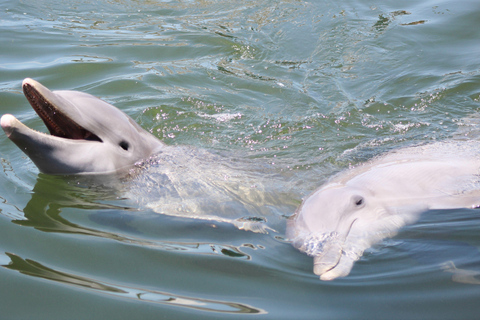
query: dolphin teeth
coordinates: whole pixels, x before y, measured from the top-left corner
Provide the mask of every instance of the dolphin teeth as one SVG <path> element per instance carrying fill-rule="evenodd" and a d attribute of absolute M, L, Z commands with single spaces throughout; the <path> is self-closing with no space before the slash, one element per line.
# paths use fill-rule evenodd
<path fill-rule="evenodd" d="M 40 95 L 36 94 L 36 90 L 29 84 L 25 84 L 23 87 L 25 95 L 33 108 L 43 121 L 49 130 L 51 134 L 57 136 L 61 137 L 65 137 L 66 133 L 53 121 L 49 114 L 54 114 L 58 111 Z M 50 110 L 47 113 L 47 107 Z"/>

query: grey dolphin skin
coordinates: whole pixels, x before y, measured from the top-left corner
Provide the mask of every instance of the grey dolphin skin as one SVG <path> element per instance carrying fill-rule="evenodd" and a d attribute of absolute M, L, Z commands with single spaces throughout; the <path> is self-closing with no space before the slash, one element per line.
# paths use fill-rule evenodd
<path fill-rule="evenodd" d="M 24 94 L 29 102 L 48 128 L 50 135 L 29 128 L 16 119 L 13 115 L 6 114 L 1 117 L 1 126 L 8 138 L 14 142 L 35 164 L 41 172 L 49 174 L 105 174 L 112 173 L 127 169 L 139 161 L 161 150 L 164 144 L 151 134 L 143 129 L 130 117 L 115 107 L 89 94 L 76 91 L 51 91 L 36 81 L 28 78 L 22 84 Z"/>
<path fill-rule="evenodd" d="M 392 152 L 339 174 L 308 197 L 287 222 L 287 236 L 296 248 L 314 258 L 314 273 L 324 280 L 330 280 L 348 275 L 354 264 L 367 248 L 387 237 L 394 236 L 400 228 L 417 220 L 422 212 L 438 209 L 477 208 L 480 204 L 480 145 L 478 141 L 453 140 L 400 149 Z"/>

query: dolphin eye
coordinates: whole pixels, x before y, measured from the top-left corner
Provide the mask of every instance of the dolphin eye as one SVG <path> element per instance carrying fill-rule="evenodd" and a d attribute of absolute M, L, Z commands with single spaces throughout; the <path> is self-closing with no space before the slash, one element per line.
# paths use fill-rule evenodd
<path fill-rule="evenodd" d="M 129 149 L 129 145 L 128 142 L 124 141 L 121 141 L 119 144 L 119 146 L 123 149 L 127 151 Z"/>
<path fill-rule="evenodd" d="M 358 207 L 363 206 L 365 202 L 363 197 L 359 196 L 355 196 L 353 199 L 353 201 L 356 207 Z"/>

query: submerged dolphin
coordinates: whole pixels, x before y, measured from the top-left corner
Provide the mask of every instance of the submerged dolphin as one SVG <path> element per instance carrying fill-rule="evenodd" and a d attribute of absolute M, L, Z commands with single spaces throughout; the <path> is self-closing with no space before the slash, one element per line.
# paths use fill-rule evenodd
<path fill-rule="evenodd" d="M 287 223 L 287 236 L 296 248 L 314 257 L 314 273 L 324 280 L 329 280 L 348 275 L 355 261 L 359 259 L 367 248 L 387 237 L 394 236 L 400 228 L 417 220 L 422 212 L 435 209 L 476 208 L 480 205 L 480 141 L 454 141 L 442 142 L 402 149 L 387 154 L 336 176 L 308 197 L 304 201 Z"/>
<path fill-rule="evenodd" d="M 152 154 L 160 151 L 164 145 L 161 141 L 143 129 L 130 117 L 115 107 L 89 94 L 75 91 L 51 91 L 36 81 L 26 78 L 22 84 L 24 93 L 30 104 L 46 125 L 51 135 L 45 134 L 29 128 L 9 114 L 2 115 L 1 126 L 10 140 L 14 142 L 35 164 L 41 172 L 51 174 L 106 174 L 129 168 L 137 162 L 148 157 Z"/>

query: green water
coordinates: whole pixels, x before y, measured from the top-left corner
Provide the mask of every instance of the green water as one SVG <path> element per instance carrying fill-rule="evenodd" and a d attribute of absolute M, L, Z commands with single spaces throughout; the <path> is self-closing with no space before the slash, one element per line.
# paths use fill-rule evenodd
<path fill-rule="evenodd" d="M 387 239 L 367 252 L 354 267 L 349 277 L 322 283 L 312 272 L 312 260 L 283 241 L 284 222 L 301 200 L 334 173 L 394 148 L 449 138 L 459 130 L 474 131 L 463 119 L 478 114 L 480 91 L 480 4 L 476 1 L 153 1 L 41 1 L 0 1 L 0 113 L 12 113 L 28 126 L 44 131 L 44 127 L 21 93 L 21 81 L 26 77 L 34 78 L 53 90 L 70 89 L 88 92 L 116 105 L 168 145 L 186 145 L 264 166 L 283 177 L 284 185 L 274 185 L 280 199 L 289 199 L 293 206 L 270 207 L 276 213 L 278 233 L 260 234 L 236 229 L 228 224 L 162 215 L 139 205 L 115 189 L 63 177 L 40 175 L 33 163 L 1 133 L 0 156 L 3 170 L 0 181 L 0 319 L 159 319 L 225 318 L 408 319 L 471 319 L 479 317 L 480 286 L 452 276 L 447 265 L 474 272 L 480 271 L 480 217 L 475 209 L 428 212 L 417 224 L 405 228 L 393 239 Z M 252 178 L 246 165 L 241 166 L 238 173 Z"/>

